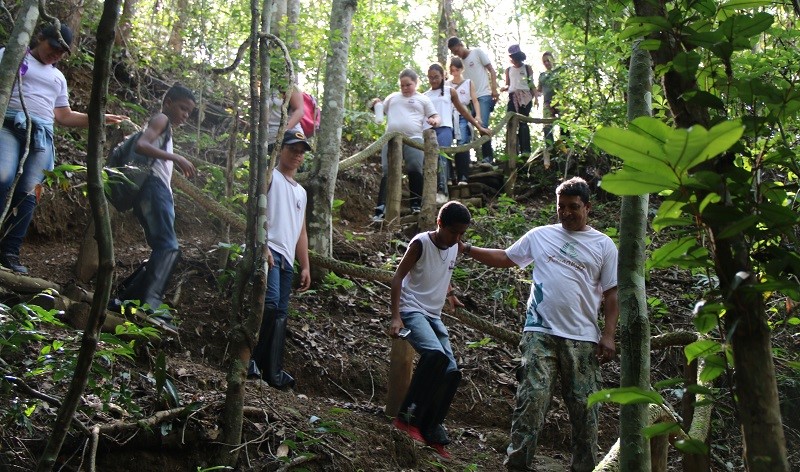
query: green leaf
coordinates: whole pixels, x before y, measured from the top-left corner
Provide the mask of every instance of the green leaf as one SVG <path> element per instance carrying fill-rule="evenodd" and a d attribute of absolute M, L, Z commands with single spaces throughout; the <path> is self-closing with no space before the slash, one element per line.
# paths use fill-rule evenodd
<path fill-rule="evenodd" d="M 680 238 L 670 241 L 654 251 L 647 260 L 647 269 L 671 267 L 678 259 L 683 257 L 688 253 L 690 249 L 696 246 L 696 241 L 694 237 L 685 236 Z"/>
<path fill-rule="evenodd" d="M 658 436 L 678 431 L 682 428 L 675 422 L 659 422 L 647 427 L 642 430 L 642 434 L 648 439 Z"/>
<path fill-rule="evenodd" d="M 698 125 L 687 129 L 674 129 L 664 145 L 664 150 L 671 165 L 675 168 L 675 172 L 681 177 L 689 171 L 691 163 L 706 146 L 708 133 L 706 129 Z"/>
<path fill-rule="evenodd" d="M 744 131 L 744 127 L 739 120 L 732 120 L 720 123 L 707 132 L 706 137 L 708 141 L 706 146 L 691 163 L 688 168 L 692 168 L 726 151 L 740 139 Z"/>
<path fill-rule="evenodd" d="M 683 95 L 684 99 L 688 102 L 700 106 L 720 110 L 724 110 L 725 108 L 724 102 L 717 96 L 705 91 L 696 90 L 688 92 Z"/>
<path fill-rule="evenodd" d="M 701 382 L 706 383 L 710 383 L 724 372 L 726 367 L 724 359 L 720 356 L 714 355 L 712 356 L 705 357 L 705 363 L 698 377 Z"/>
<path fill-rule="evenodd" d="M 678 188 L 679 184 L 657 175 L 625 168 L 615 173 L 604 175 L 600 183 L 600 187 L 606 191 L 616 195 L 642 195 L 650 193 L 657 193 L 663 190 Z"/>
<path fill-rule="evenodd" d="M 708 312 L 710 313 L 700 313 L 693 319 L 693 323 L 699 333 L 706 334 L 718 326 L 718 315 L 714 313 Z"/>
<path fill-rule="evenodd" d="M 700 0 L 698 1 L 691 2 L 691 8 L 699 13 L 705 17 L 713 17 L 716 13 L 716 3 L 712 0 Z"/>
<path fill-rule="evenodd" d="M 686 381 L 681 377 L 676 377 L 674 378 L 667 379 L 660 381 L 653 385 L 654 389 L 661 389 L 681 385 Z"/>
<path fill-rule="evenodd" d="M 638 46 L 641 50 L 650 51 L 655 51 L 661 49 L 662 41 L 654 39 L 647 39 L 641 41 Z"/>
<path fill-rule="evenodd" d="M 663 30 L 670 30 L 672 26 L 665 18 L 658 16 L 651 17 L 632 17 L 626 22 L 626 26 L 619 35 L 619 40 L 624 40 L 632 38 L 637 38 L 649 35 L 651 33 Z"/>
<path fill-rule="evenodd" d="M 697 384 L 693 384 L 686 387 L 686 392 L 694 394 L 709 396 L 713 396 L 714 392 L 711 388 L 707 387 Z"/>
<path fill-rule="evenodd" d="M 709 32 L 700 32 L 689 35 L 686 39 L 687 42 L 693 45 L 710 49 L 714 46 L 727 40 L 722 33 L 718 31 L 711 31 Z"/>
<path fill-rule="evenodd" d="M 170 405 L 174 407 L 180 405 L 180 398 L 177 390 L 171 380 L 167 378 L 164 384 L 164 393 L 167 400 Z"/>
<path fill-rule="evenodd" d="M 774 20 L 773 16 L 764 12 L 760 12 L 751 17 L 747 15 L 734 15 L 725 20 L 720 26 L 720 30 L 728 38 L 730 42 L 735 43 L 739 39 L 747 39 L 760 34 L 770 28 Z M 741 46 L 746 48 L 744 42 Z"/>
<path fill-rule="evenodd" d="M 647 390 L 636 387 L 620 387 L 622 388 L 605 389 L 590 395 L 588 401 L 588 406 L 591 407 L 597 403 L 602 402 L 609 402 L 623 405 L 648 403 L 659 404 L 663 404 L 663 399 L 658 393 L 651 390 Z"/>
<path fill-rule="evenodd" d="M 692 439 L 683 439 L 675 442 L 675 447 L 682 452 L 692 454 L 706 455 L 708 451 L 706 444 L 698 440 Z"/>
<path fill-rule="evenodd" d="M 665 162 L 666 158 L 660 143 L 632 131 L 613 127 L 605 127 L 597 130 L 593 139 L 594 144 L 606 152 L 622 159 L 628 165 L 638 170 L 645 170 L 650 163 L 655 159 Z"/>
<path fill-rule="evenodd" d="M 673 129 L 662 121 L 662 120 L 650 117 L 638 117 L 629 124 L 629 129 L 641 135 L 649 137 L 650 139 L 663 145 L 669 136 L 672 130 Z"/>
<path fill-rule="evenodd" d="M 722 348 L 719 342 L 711 340 L 703 339 L 694 342 L 684 347 L 684 351 L 687 359 L 687 363 L 692 361 L 700 357 L 706 357 L 720 352 Z"/>
<path fill-rule="evenodd" d="M 732 223 L 723 229 L 721 233 L 715 236 L 715 238 L 720 240 L 729 238 L 738 235 L 757 223 L 759 220 L 759 216 L 755 215 L 748 215 L 741 219 Z"/>
<path fill-rule="evenodd" d="M 771 6 L 773 4 L 773 0 L 730 0 L 720 6 L 720 10 L 734 10 L 756 8 Z"/>
<path fill-rule="evenodd" d="M 684 76 L 693 78 L 697 71 L 702 58 L 696 51 L 691 51 L 689 52 L 681 52 L 676 55 L 672 62 L 673 69 L 678 73 Z"/>

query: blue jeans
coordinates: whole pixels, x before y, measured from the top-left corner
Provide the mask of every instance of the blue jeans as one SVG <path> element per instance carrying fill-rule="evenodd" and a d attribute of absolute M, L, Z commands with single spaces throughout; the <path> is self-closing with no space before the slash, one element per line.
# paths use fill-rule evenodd
<path fill-rule="evenodd" d="M 489 119 L 495 103 L 491 95 L 486 95 L 477 98 L 481 109 L 481 122 L 484 127 L 489 127 Z M 493 152 L 491 143 L 491 139 L 482 145 L 482 152 L 483 162 L 491 163 L 493 160 Z"/>
<path fill-rule="evenodd" d="M 178 242 L 174 227 L 175 216 L 173 196 L 170 190 L 158 177 L 151 175 L 145 181 L 141 188 L 138 199 L 133 208 L 134 213 L 144 230 L 147 242 L 153 251 L 151 258 L 163 252 L 179 250 Z"/>
<path fill-rule="evenodd" d="M 420 312 L 401 312 L 401 318 L 405 327 L 411 329 L 411 332 L 406 339 L 412 346 L 415 350 L 421 354 L 425 352 L 438 351 L 446 355 L 449 360 L 446 373 L 457 370 L 457 364 L 451 346 L 447 329 L 441 319 L 432 317 Z"/>
<path fill-rule="evenodd" d="M 267 279 L 267 286 L 265 296 L 265 309 L 271 309 L 276 310 L 276 318 L 286 318 L 288 315 L 288 309 L 292 286 L 293 278 L 293 263 L 277 252 L 270 249 L 275 265 L 269 269 Z"/>
<path fill-rule="evenodd" d="M 421 198 L 423 187 L 423 175 L 424 151 L 407 145 L 403 144 L 402 148 L 403 160 L 405 164 L 405 171 L 408 175 L 409 181 L 409 188 L 411 196 L 411 207 L 419 207 L 421 204 Z M 388 164 L 388 143 L 382 147 L 381 154 L 382 178 L 377 201 L 376 210 L 381 214 L 385 211 L 387 179 L 389 171 Z M 412 138 L 412 140 L 419 143 L 423 143 L 422 138 Z"/>
<path fill-rule="evenodd" d="M 3 226 L 2 242 L 0 242 L 0 252 L 18 255 L 36 206 L 35 188 L 44 180 L 44 171 L 54 169 L 54 149 L 51 142 L 40 148 L 32 145 L 24 165 L 22 174 L 13 192 L 11 204 L 6 222 Z M 24 131 L 13 131 L 4 126 L 0 128 L 0 206 L 4 206 L 8 193 L 16 175 L 21 158 L 25 150 L 25 138 Z"/>
<path fill-rule="evenodd" d="M 448 195 L 448 180 L 450 176 L 450 160 L 445 155 L 440 152 L 439 157 L 437 180 L 437 191 L 446 195 Z M 449 127 L 439 127 L 434 129 L 436 133 L 439 147 L 448 147 L 452 146 L 453 140 L 453 128 Z"/>

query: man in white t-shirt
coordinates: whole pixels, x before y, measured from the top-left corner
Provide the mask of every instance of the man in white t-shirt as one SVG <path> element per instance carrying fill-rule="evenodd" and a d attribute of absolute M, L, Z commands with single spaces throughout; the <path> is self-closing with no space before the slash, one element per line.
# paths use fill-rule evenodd
<path fill-rule="evenodd" d="M 458 37 L 452 37 L 448 39 L 448 47 L 451 53 L 461 58 L 464 66 L 463 76 L 473 82 L 480 107 L 482 125 L 488 128 L 490 115 L 499 96 L 496 72 L 486 52 L 479 48 L 467 48 Z M 482 145 L 483 163 L 493 163 L 493 152 L 490 140 Z"/>
<path fill-rule="evenodd" d="M 492 267 L 524 267 L 533 262 L 532 285 L 527 305 L 524 331 L 520 344 L 522 355 L 522 378 L 518 388 L 506 463 L 508 470 L 517 471 L 535 470 L 534 456 L 537 443 L 551 399 L 551 393 L 557 377 L 561 378 L 562 393 L 570 415 L 573 450 L 571 472 L 592 471 L 597 461 L 597 407 L 586 408 L 588 396 L 598 390 L 599 364 L 615 357 L 614 339 L 618 316 L 617 285 L 617 248 L 608 236 L 588 226 L 588 214 L 591 209 L 589 187 L 583 179 L 576 177 L 562 183 L 556 190 L 559 224 L 543 226 L 532 229 L 506 250 L 479 248 L 464 243 L 462 253 Z M 596 321 L 601 305 L 605 321 L 602 333 Z"/>

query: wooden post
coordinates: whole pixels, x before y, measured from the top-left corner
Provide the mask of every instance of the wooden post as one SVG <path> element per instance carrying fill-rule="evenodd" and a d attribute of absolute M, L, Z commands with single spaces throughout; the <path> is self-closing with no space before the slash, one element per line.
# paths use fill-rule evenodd
<path fill-rule="evenodd" d="M 85 230 L 79 250 L 78 257 L 74 269 L 75 275 L 79 281 L 87 283 L 91 281 L 97 271 L 99 264 L 99 257 L 97 241 L 95 239 L 95 226 L 93 218 L 89 218 L 89 222 Z"/>
<path fill-rule="evenodd" d="M 669 446 L 669 435 L 663 434 L 662 435 L 656 436 L 650 439 L 651 463 L 651 472 L 668 472 L 667 463 Z"/>
<path fill-rule="evenodd" d="M 513 197 L 516 177 L 516 170 L 518 151 L 518 130 L 520 125 L 518 117 L 515 113 L 508 123 L 506 140 L 507 146 L 508 164 L 505 171 L 506 181 L 506 193 L 509 197 Z"/>
<path fill-rule="evenodd" d="M 387 182 L 386 195 L 385 221 L 389 223 L 399 221 L 402 192 L 402 188 L 403 144 L 401 137 L 396 137 L 391 139 L 388 146 L 388 165 L 389 165 Z"/>
<path fill-rule="evenodd" d="M 697 379 L 699 366 L 696 359 L 684 366 L 684 385 L 686 389 L 681 402 L 681 413 L 683 417 L 683 427 L 685 431 L 689 431 L 695 412 L 695 403 L 697 399 L 696 395 L 688 390 L 689 387 L 697 384 Z M 682 465 L 685 472 L 693 472 L 706 471 L 710 470 L 710 459 L 709 455 L 695 454 L 683 454 Z M 708 438 L 707 434 L 706 445 L 710 444 Z"/>
<path fill-rule="evenodd" d="M 409 387 L 413 370 L 415 352 L 412 346 L 407 341 L 399 339 L 393 339 L 390 357 L 389 375 L 387 391 L 387 400 L 385 410 L 385 414 L 391 417 L 395 417 L 398 413 Z"/>
<path fill-rule="evenodd" d="M 437 212 L 436 203 L 437 174 L 439 155 L 439 148 L 435 130 L 430 129 L 423 131 L 424 147 L 423 184 L 422 206 L 418 221 L 418 227 L 419 231 L 435 229 Z"/>

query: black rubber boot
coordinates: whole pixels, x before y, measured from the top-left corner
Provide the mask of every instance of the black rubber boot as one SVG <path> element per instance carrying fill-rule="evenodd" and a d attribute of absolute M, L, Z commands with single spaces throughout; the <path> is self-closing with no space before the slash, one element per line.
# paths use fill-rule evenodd
<path fill-rule="evenodd" d="M 410 206 L 412 209 L 419 209 L 421 206 L 423 186 L 423 173 L 412 171 L 408 173 L 410 196 Z"/>
<path fill-rule="evenodd" d="M 442 424 L 448 412 L 461 380 L 462 376 L 460 369 L 446 373 L 443 379 L 438 385 L 438 388 L 431 402 L 433 405 L 429 414 L 424 417 L 422 424 L 419 425 L 421 432 L 427 443 L 432 444 L 446 445 L 451 442 Z"/>
<path fill-rule="evenodd" d="M 260 331 L 258 343 L 252 354 L 256 369 L 252 374 L 259 370 L 262 378 L 272 387 L 280 389 L 292 388 L 295 384 L 294 378 L 283 370 L 283 358 L 287 324 L 287 319 L 286 315 L 280 316 L 275 308 L 265 308 Z M 248 374 L 252 373 L 249 368 Z"/>
<path fill-rule="evenodd" d="M 398 419 L 406 423 L 417 427 L 425 423 L 425 419 L 431 412 L 435 392 L 433 387 L 440 383 L 443 374 L 450 360 L 442 353 L 438 351 L 422 353 L 421 357 L 414 372 L 408 392 L 398 414 Z"/>
<path fill-rule="evenodd" d="M 161 306 L 165 289 L 180 256 L 180 250 L 175 249 L 164 251 L 154 251 L 150 258 L 143 267 L 138 268 L 131 277 L 123 281 L 119 299 L 124 300 L 140 300 L 140 306 L 149 305 L 150 310 L 156 310 Z"/>

